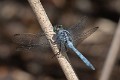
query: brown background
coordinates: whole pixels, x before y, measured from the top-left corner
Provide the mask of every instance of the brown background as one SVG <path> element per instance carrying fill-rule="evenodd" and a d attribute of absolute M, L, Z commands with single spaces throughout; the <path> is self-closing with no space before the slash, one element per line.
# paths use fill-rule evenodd
<path fill-rule="evenodd" d="M 60 67 L 56 58 L 51 58 L 53 55 L 51 49 L 46 49 L 42 51 L 33 51 L 35 52 L 22 50 L 23 51 L 16 51 L 16 47 L 19 46 L 13 40 L 13 35 L 16 33 L 36 33 L 40 31 L 41 31 L 40 27 L 32 10 L 27 1 L 28 0 L 0 0 L 0 80 L 66 80 L 65 76 L 63 72 Z M 68 27 L 78 22 L 82 16 L 88 16 L 88 20 L 86 24 L 86 26 L 90 27 L 93 26 L 98 26 L 99 28 L 97 31 L 79 45 L 77 47 L 86 58 L 95 66 L 96 70 L 94 71 L 90 70 L 76 55 L 76 54 L 70 51 L 68 53 L 71 63 L 77 74 L 80 79 L 81 80 L 98 80 L 100 76 L 105 61 L 107 57 L 108 53 L 117 25 L 119 16 L 120 16 L 120 0 L 41 0 L 41 1 L 50 20 L 53 25 L 60 24 L 64 25 L 64 26 Z M 113 69 L 110 78 L 110 80 L 120 80 L 120 53 L 117 58 Z"/>

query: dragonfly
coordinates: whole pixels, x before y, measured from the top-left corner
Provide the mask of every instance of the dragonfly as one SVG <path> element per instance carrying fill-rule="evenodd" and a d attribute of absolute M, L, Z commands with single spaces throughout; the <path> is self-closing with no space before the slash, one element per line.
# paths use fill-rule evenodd
<path fill-rule="evenodd" d="M 79 50 L 76 50 L 78 49 L 74 46 L 78 44 L 78 42 L 81 42 L 95 32 L 98 28 L 99 27 L 94 27 L 86 31 L 85 30 L 85 26 L 84 26 L 87 20 L 84 16 L 83 18 L 82 17 L 80 21 L 78 21 L 80 22 L 68 28 L 63 28 L 63 26 L 62 25 L 58 25 L 54 26 L 54 31 L 56 34 L 54 38 L 55 39 L 55 43 L 59 44 L 58 45 L 59 51 L 61 52 L 65 52 L 67 49 L 68 48 L 70 49 L 77 54 L 77 55 L 87 66 L 93 70 L 95 70 L 95 67 L 91 64 L 89 60 L 86 60 L 88 59 L 84 57 Z M 24 48 L 30 50 L 31 48 L 44 47 L 45 49 L 45 46 L 50 46 L 48 41 L 46 37 L 41 33 L 34 34 L 30 33 L 24 33 L 22 34 L 15 34 L 14 37 L 15 42 L 19 44 L 19 47 L 17 48 Z"/>

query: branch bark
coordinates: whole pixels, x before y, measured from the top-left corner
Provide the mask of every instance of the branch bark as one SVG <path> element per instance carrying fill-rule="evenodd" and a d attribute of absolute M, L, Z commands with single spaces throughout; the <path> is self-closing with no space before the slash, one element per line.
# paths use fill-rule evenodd
<path fill-rule="evenodd" d="M 50 40 L 51 40 L 54 42 L 54 39 L 53 41 L 52 38 L 54 34 L 55 34 L 53 30 L 53 27 L 48 18 L 42 5 L 40 1 L 41 0 L 28 0 L 28 1 L 32 8 L 34 12 L 35 13 L 39 23 L 40 24 L 42 29 L 46 35 L 47 39 Z M 72 67 L 68 61 L 65 57 L 66 56 L 64 56 L 60 53 L 61 54 L 56 56 L 61 67 L 62 67 L 64 74 L 65 74 L 67 79 L 70 80 L 78 80 L 78 79 Z M 55 55 L 58 51 L 59 53 L 59 50 L 56 43 L 55 45 L 53 44 L 49 41 L 52 49 Z"/>
<path fill-rule="evenodd" d="M 111 72 L 114 66 L 114 64 L 116 60 L 120 46 L 120 19 L 118 25 L 118 26 L 116 30 L 116 32 L 111 45 L 107 58 L 105 62 L 105 65 L 104 66 L 99 80 L 109 80 L 109 78 L 111 74 Z"/>

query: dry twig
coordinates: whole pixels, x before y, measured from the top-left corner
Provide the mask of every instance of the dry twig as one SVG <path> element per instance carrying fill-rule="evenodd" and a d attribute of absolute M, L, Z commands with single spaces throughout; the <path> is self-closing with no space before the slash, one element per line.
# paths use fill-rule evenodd
<path fill-rule="evenodd" d="M 53 30 L 53 27 L 48 18 L 42 5 L 40 1 L 41 0 L 28 0 L 28 1 L 30 4 L 34 12 L 35 13 L 38 20 L 42 28 L 42 29 L 46 35 L 47 39 L 50 40 L 55 41 L 53 40 L 52 40 L 53 34 L 55 34 Z M 57 58 L 59 62 L 61 67 L 62 67 L 63 71 L 65 74 L 68 80 L 78 80 L 78 79 L 72 67 L 65 57 L 60 53 L 60 55 L 57 55 Z M 54 45 L 51 43 L 50 42 L 51 48 L 52 48 L 54 53 L 57 54 L 55 53 L 59 52 L 59 48 L 58 50 L 57 45 L 58 44 Z"/>
<path fill-rule="evenodd" d="M 120 21 L 119 19 L 118 28 L 117 27 L 116 32 L 111 45 L 107 58 L 104 66 L 99 80 L 109 80 L 110 75 L 112 70 L 114 66 L 115 61 L 117 57 L 120 46 Z"/>

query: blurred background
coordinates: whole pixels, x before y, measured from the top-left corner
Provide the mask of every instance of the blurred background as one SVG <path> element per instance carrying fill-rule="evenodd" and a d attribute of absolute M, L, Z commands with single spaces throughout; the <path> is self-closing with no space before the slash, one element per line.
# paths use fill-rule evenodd
<path fill-rule="evenodd" d="M 13 35 L 17 33 L 37 33 L 41 31 L 40 25 L 39 24 L 34 13 L 33 12 L 27 0 L 0 0 L 0 80 L 66 80 L 65 76 L 56 58 L 52 59 L 53 53 L 51 49 L 49 48 L 42 51 L 29 51 L 25 50 L 17 51 L 16 48 L 18 45 L 13 39 Z M 71 26 L 75 24 L 79 21 L 81 17 L 86 16 L 88 17 L 86 25 L 90 27 L 97 26 L 100 28 L 93 34 L 81 43 L 81 44 L 77 45 L 77 49 L 80 50 L 83 55 L 95 66 L 96 70 L 94 72 L 90 69 L 77 57 L 75 53 L 69 51 L 68 54 L 69 58 L 74 69 L 80 79 L 81 80 L 98 80 L 100 77 L 106 58 L 107 58 L 109 49 L 111 45 L 111 42 L 115 33 L 117 27 L 118 21 L 120 14 L 120 0 L 41 0 L 41 2 L 50 20 L 53 25 L 60 24 L 61 24 L 67 27 Z M 120 54 L 119 54 L 114 64 L 111 75 L 109 79 L 110 80 L 120 80 Z"/>

